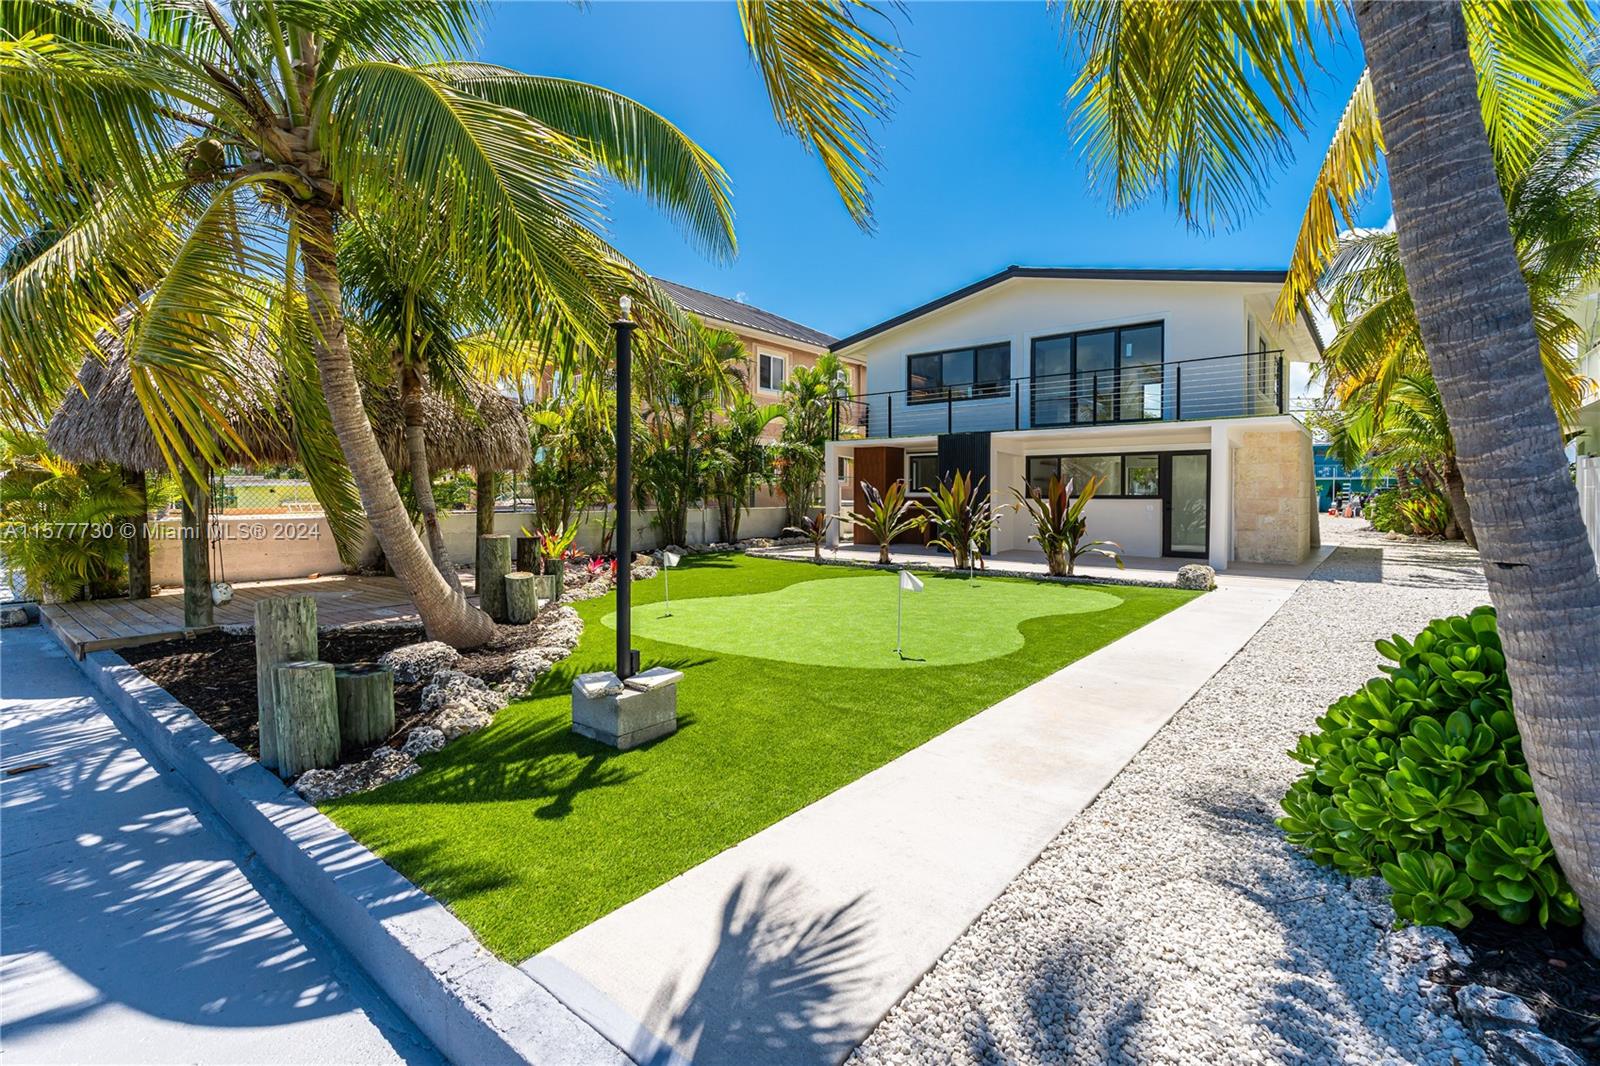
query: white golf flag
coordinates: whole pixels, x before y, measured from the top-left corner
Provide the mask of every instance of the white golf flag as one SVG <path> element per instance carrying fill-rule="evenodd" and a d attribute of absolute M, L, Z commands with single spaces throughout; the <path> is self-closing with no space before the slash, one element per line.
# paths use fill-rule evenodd
<path fill-rule="evenodd" d="M 676 553 L 668 551 L 664 551 L 662 556 L 665 566 L 669 567 L 676 567 L 681 560 L 681 556 Z"/>
<path fill-rule="evenodd" d="M 908 591 L 917 592 L 922 591 L 924 587 L 923 582 L 907 569 L 900 571 L 900 588 L 904 591 Z"/>

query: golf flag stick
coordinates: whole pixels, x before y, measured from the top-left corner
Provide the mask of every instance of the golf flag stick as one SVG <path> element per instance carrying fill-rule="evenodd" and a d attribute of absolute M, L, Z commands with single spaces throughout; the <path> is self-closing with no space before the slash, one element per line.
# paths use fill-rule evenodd
<path fill-rule="evenodd" d="M 676 566 L 681 560 L 681 555 L 668 551 L 663 551 L 662 556 L 663 565 L 662 570 L 664 582 L 664 596 L 666 611 L 663 617 L 671 617 L 670 602 L 670 584 L 669 579 L 670 569 Z"/>
<path fill-rule="evenodd" d="M 908 570 L 902 569 L 899 576 L 899 589 L 897 603 L 897 656 L 903 659 L 903 596 L 906 591 L 919 592 L 923 590 L 924 585 L 915 575 Z"/>

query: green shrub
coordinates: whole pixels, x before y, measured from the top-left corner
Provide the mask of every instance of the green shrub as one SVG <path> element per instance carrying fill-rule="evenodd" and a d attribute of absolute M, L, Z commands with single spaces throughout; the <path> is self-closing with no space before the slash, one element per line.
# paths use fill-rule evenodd
<path fill-rule="evenodd" d="M 1451 512 L 1447 498 L 1440 493 L 1424 486 L 1413 486 L 1404 492 L 1397 488 L 1387 489 L 1374 494 L 1366 503 L 1362 513 L 1377 531 L 1423 536 L 1443 536 L 1448 527 Z"/>
<path fill-rule="evenodd" d="M 1399 506 L 1401 495 L 1399 489 L 1391 488 L 1376 493 L 1369 499 L 1363 509 L 1363 514 L 1376 530 L 1383 532 L 1406 532 L 1399 523 L 1403 521 L 1399 512 Z"/>
<path fill-rule="evenodd" d="M 1278 820 L 1291 842 L 1308 850 L 1315 860 L 1357 877 L 1381 874 L 1391 887 L 1398 923 L 1468 925 L 1475 909 L 1491 910 L 1510 922 L 1577 924 L 1580 914 L 1577 898 L 1558 868 L 1533 790 L 1512 711 L 1512 697 L 1492 607 L 1481 607 L 1468 616 L 1435 620 L 1413 640 L 1377 641 L 1377 650 L 1393 664 L 1380 667 L 1384 675 L 1334 703 L 1318 721 L 1319 732 L 1302 736 L 1290 756 L 1310 767 L 1281 801 L 1286 816 Z"/>

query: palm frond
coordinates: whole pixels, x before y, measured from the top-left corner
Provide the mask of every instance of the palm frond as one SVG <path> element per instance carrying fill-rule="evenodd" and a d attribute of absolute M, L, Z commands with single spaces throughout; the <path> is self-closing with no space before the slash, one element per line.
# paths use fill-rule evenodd
<path fill-rule="evenodd" d="M 871 225 L 871 196 L 868 184 L 878 160 L 869 124 L 885 121 L 892 107 L 893 88 L 899 72 L 901 48 L 887 36 L 864 27 L 859 16 L 881 14 L 860 0 L 740 0 L 738 8 L 748 48 L 762 74 L 777 123 L 818 156 L 852 218 L 865 229 Z"/>
<path fill-rule="evenodd" d="M 1291 132 L 1305 129 L 1309 106 L 1306 70 L 1316 61 L 1317 31 L 1331 32 L 1337 25 L 1331 4 L 1260 3 L 1169 4 L 1145 0 L 1108 4 L 1093 0 L 1070 0 L 1060 5 L 1065 31 L 1076 40 L 1083 65 L 1070 90 L 1076 139 L 1086 149 L 1091 179 L 1122 209 L 1162 193 L 1191 227 L 1207 230 L 1231 228 L 1260 203 L 1269 177 L 1288 158 Z"/>
<path fill-rule="evenodd" d="M 558 78 L 531 76 L 490 64 L 452 64 L 439 70 L 441 78 L 465 92 L 518 111 L 578 141 L 599 166 L 630 190 L 641 192 L 676 218 L 705 249 L 719 256 L 731 256 L 736 249 L 730 191 L 726 172 L 709 154 L 666 119 L 628 97 L 588 83 Z"/>
<path fill-rule="evenodd" d="M 600 223 L 599 191 L 586 170 L 587 158 L 579 143 L 517 112 L 456 90 L 427 73 L 388 63 L 366 62 L 346 66 L 330 76 L 316 120 L 323 128 L 330 167 L 354 214 L 379 213 L 403 205 L 397 189 L 405 187 L 407 199 L 432 205 L 453 257 L 475 270 L 486 287 L 512 278 L 525 293 L 522 312 L 531 324 L 558 322 L 590 347 L 596 347 L 606 315 L 596 302 L 597 280 L 625 273 L 624 262 L 593 233 Z"/>

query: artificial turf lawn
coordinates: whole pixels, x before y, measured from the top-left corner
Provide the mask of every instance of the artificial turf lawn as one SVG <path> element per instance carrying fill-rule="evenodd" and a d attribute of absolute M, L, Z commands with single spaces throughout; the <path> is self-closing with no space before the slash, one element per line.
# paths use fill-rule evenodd
<path fill-rule="evenodd" d="M 449 905 L 493 952 L 517 963 L 603 915 L 1032 683 L 1199 595 L 1167 588 L 1067 586 L 980 576 L 976 590 L 963 578 L 926 575 L 926 592 L 907 595 L 906 654 L 934 659 L 945 646 L 974 657 L 988 641 L 1004 641 L 1010 652 L 952 662 L 900 662 L 893 656 L 894 574 L 734 556 L 697 556 L 672 573 L 672 611 L 688 620 L 696 645 L 666 643 L 661 579 L 635 584 L 635 642 L 645 664 L 681 668 L 678 734 L 623 754 L 570 733 L 570 687 L 576 673 L 613 668 L 615 632 L 602 621 L 615 611 L 614 594 L 577 604 L 586 626 L 577 650 L 542 681 L 532 697 L 502 710 L 491 727 L 421 759 L 423 771 L 403 781 L 325 805 L 329 816 L 423 889 Z M 810 641 L 830 647 L 829 666 L 778 659 Z M 712 596 L 734 601 L 720 613 L 694 601 Z"/>

